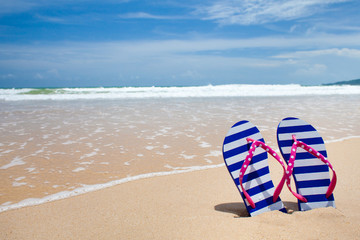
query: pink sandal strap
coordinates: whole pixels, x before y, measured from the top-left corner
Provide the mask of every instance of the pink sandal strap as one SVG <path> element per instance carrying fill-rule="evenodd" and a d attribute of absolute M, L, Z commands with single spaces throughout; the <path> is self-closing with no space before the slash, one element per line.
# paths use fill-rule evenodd
<path fill-rule="evenodd" d="M 290 178 L 292 174 L 296 157 L 296 151 L 298 147 L 302 148 L 303 149 L 314 156 L 319 159 L 329 167 L 333 172 L 333 176 L 327 191 L 326 194 L 326 198 L 329 198 L 333 191 L 336 185 L 337 179 L 336 173 L 331 164 L 320 152 L 316 151 L 316 150 L 305 143 L 296 139 L 295 135 L 292 135 L 293 140 L 294 142 L 291 149 L 290 160 L 289 158 L 288 167 L 286 173 L 286 182 L 289 189 L 295 197 L 304 202 L 307 202 L 307 199 L 301 195 L 293 191 L 292 191 L 290 183 Z"/>
<path fill-rule="evenodd" d="M 240 186 L 247 200 L 252 208 L 255 208 L 255 204 L 249 195 L 244 188 L 242 182 L 245 173 L 247 168 L 249 165 L 253 157 L 255 151 L 257 147 L 261 147 L 262 148 L 272 156 L 282 165 L 284 172 L 284 174 L 279 184 L 275 190 L 274 193 L 273 198 L 273 202 L 276 202 L 285 182 L 286 177 L 286 173 L 285 166 L 282 160 L 276 152 L 263 142 L 259 141 L 249 138 L 245 139 L 249 142 L 253 142 L 244 161 L 241 168 L 240 167 L 239 182 Z"/>

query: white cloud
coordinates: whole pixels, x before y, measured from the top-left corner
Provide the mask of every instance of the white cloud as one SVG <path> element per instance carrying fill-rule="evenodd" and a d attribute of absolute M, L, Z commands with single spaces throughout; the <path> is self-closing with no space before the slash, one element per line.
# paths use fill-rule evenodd
<path fill-rule="evenodd" d="M 17 12 L 21 12 L 26 11 L 35 7 L 38 5 L 35 1 L 17 0 L 10 0 L 12 1 L 6 0 L 0 0 L 0 14 L 4 14 Z"/>
<path fill-rule="evenodd" d="M 347 0 L 305 0 L 307 1 L 299 0 L 240 0 L 222 0 L 217 2 L 210 6 L 198 8 L 194 13 L 203 15 L 203 20 L 213 20 L 225 25 L 230 24 L 250 25 L 255 24 L 261 24 L 271 22 L 275 22 L 283 20 L 291 20 L 310 16 L 323 10 L 327 6 L 336 3 L 349 1 Z"/>
<path fill-rule="evenodd" d="M 289 31 L 291 33 L 295 31 L 298 27 L 298 25 L 296 24 L 292 26 L 291 27 Z"/>
<path fill-rule="evenodd" d="M 246 51 L 248 49 L 267 48 L 272 50 L 285 52 L 289 49 L 307 48 L 312 50 L 306 51 L 296 51 L 288 53 L 273 55 L 272 60 L 278 59 L 300 58 L 323 55 L 333 55 L 358 58 L 360 54 L 360 35 L 347 35 L 321 35 L 309 37 L 288 38 L 280 37 L 268 37 L 233 39 L 207 39 L 185 40 L 137 41 L 100 42 L 96 43 L 76 42 L 69 42 L 49 44 L 33 45 L 22 45 L 0 44 L 0 55 L 4 56 L 0 61 L 0 69 L 5 70 L 8 65 L 18 63 L 28 63 L 23 65 L 30 69 L 36 64 L 43 66 L 43 72 L 53 68 L 52 73 L 56 75 L 60 69 L 53 64 L 94 64 L 100 62 L 107 62 L 111 63 L 121 60 L 125 62 L 129 62 L 133 59 L 137 61 L 139 59 L 149 60 L 149 58 L 167 58 L 176 56 L 186 58 L 189 56 L 209 57 L 210 56 L 226 57 L 228 52 L 232 50 Z M 244 57 L 241 53 L 236 56 L 233 52 L 232 57 Z M 10 70 L 2 72 L 5 74 Z"/>
<path fill-rule="evenodd" d="M 35 14 L 35 17 L 42 21 L 48 22 L 55 23 L 63 24 L 66 23 L 66 20 L 62 18 L 57 17 L 47 16 L 37 14 L 36 16 Z"/>
<path fill-rule="evenodd" d="M 316 50 L 308 51 L 298 51 L 291 53 L 283 54 L 275 56 L 273 57 L 278 58 L 299 58 L 312 57 L 316 57 L 326 55 L 333 55 L 346 57 L 355 58 L 360 58 L 360 50 L 356 49 L 342 48 L 343 49 L 336 48 L 333 48 L 329 49 Z"/>
<path fill-rule="evenodd" d="M 180 16 L 175 16 L 159 15 L 155 15 L 144 12 L 134 12 L 132 13 L 121 14 L 117 16 L 120 18 L 129 19 L 149 19 L 166 20 L 176 19 L 180 19 L 184 18 Z"/>
<path fill-rule="evenodd" d="M 248 49 L 266 48 L 284 52 L 288 49 L 296 49 L 300 48 L 313 49 L 308 51 L 296 51 L 289 53 L 274 55 L 272 60 L 277 59 L 301 58 L 322 55 L 333 55 L 349 57 L 359 57 L 360 53 L 360 35 L 321 35 L 310 37 L 287 38 L 281 37 L 267 37 L 236 39 L 207 39 L 185 40 L 140 41 L 128 41 L 106 42 L 91 43 L 79 42 L 69 42 L 52 44 L 32 45 L 22 45 L 0 44 L 0 55 L 9 57 L 3 57 L 0 61 L 0 68 L 6 69 L 7 65 L 18 63 L 28 63 L 24 67 L 32 68 L 36 64 L 43 65 L 43 71 L 50 69 L 56 69 L 61 70 L 52 64 L 65 64 L 69 63 L 80 64 L 94 64 L 98 62 L 108 62 L 110 63 L 121 60 L 125 62 L 141 59 L 147 60 L 150 58 L 167 58 L 175 56 L 187 58 L 189 56 L 209 57 L 210 56 L 226 57 L 226 52 L 233 50 L 239 50 L 244 51 Z M 233 57 L 243 57 L 240 53 L 237 55 L 232 54 Z M 53 70 L 52 73 L 59 73 Z M 216 51 L 216 55 L 211 53 Z"/>
<path fill-rule="evenodd" d="M 80 0 L 76 1 L 60 0 L 50 0 L 52 1 L 46 0 L 0 0 L 0 14 L 8 14 L 22 12 L 30 11 L 31 10 L 40 8 L 51 7 L 56 8 L 57 6 L 72 5 L 81 3 L 82 4 L 87 4 L 85 3 L 92 1 L 90 0 Z M 119 3 L 123 3 L 131 0 L 118 0 L 115 2 Z M 104 0 L 106 1 L 102 1 L 102 3 L 105 3 L 109 1 Z"/>
<path fill-rule="evenodd" d="M 174 79 L 178 82 L 191 81 L 206 82 L 206 83 L 229 79 L 233 81 L 241 76 L 251 79 L 262 81 L 279 81 L 289 76 L 294 79 L 307 75 L 307 79 L 313 81 L 315 76 L 319 79 L 332 79 L 328 75 L 351 79 L 357 76 L 360 59 L 360 35 L 352 35 L 317 35 L 294 38 L 274 37 L 267 37 L 236 39 L 204 39 L 145 41 L 87 42 L 69 42 L 46 44 L 22 45 L 0 44 L 0 55 L 4 56 L 0 61 L 0 74 L 16 73 L 16 78 L 27 76 L 32 76 L 37 79 L 53 81 L 58 80 L 70 81 L 75 78 L 79 81 L 117 79 L 121 76 L 121 83 L 111 84 L 130 85 L 139 82 L 146 84 L 143 79 L 153 79 L 148 81 L 156 81 Z M 258 53 L 255 57 L 249 54 L 256 51 Z M 295 51 L 298 49 L 311 49 L 307 51 Z M 275 52 L 284 52 L 284 54 L 272 54 Z M 291 48 L 294 52 L 287 53 Z M 133 80 L 130 76 L 136 76 Z M 22 72 L 17 72 L 19 68 Z"/>

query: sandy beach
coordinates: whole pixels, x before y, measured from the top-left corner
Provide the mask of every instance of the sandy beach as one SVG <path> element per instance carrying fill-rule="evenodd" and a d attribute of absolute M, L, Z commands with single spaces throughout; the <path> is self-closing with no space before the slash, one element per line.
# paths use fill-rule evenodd
<path fill-rule="evenodd" d="M 360 112 L 358 108 L 359 95 L 337 96 L 316 96 L 300 97 L 204 98 L 129 99 L 121 100 L 84 100 L 76 99 L 69 101 L 15 101 L 1 102 L 0 116 L 0 179 L 2 183 L 0 187 L 0 210 L 28 199 L 55 198 L 52 196 L 65 191 L 87 192 L 91 191 L 92 185 L 103 184 L 143 174 L 151 174 L 155 172 L 167 172 L 190 169 L 197 166 L 211 166 L 223 163 L 221 149 L 225 134 L 234 123 L 243 119 L 251 120 L 260 130 L 267 144 L 276 148 L 276 127 L 281 119 L 287 116 L 296 116 L 304 119 L 316 127 L 326 142 L 360 135 Z M 267 107 L 263 106 L 260 102 L 267 102 Z M 312 104 L 313 108 L 303 108 Z"/>
<path fill-rule="evenodd" d="M 360 1 L 350 0 L 317 1 L 233 0 L 192 1 L 186 0 L 156 1 L 80 1 L 0 0 L 0 240 L 43 240 L 182 239 L 186 240 L 289 239 L 360 239 L 360 123 L 360 14 Z"/>
<path fill-rule="evenodd" d="M 359 137 L 351 139 L 327 144 L 328 156 L 338 174 L 338 183 L 334 193 L 337 208 L 325 208 L 302 212 L 298 212 L 296 199 L 284 188 L 281 197 L 289 213 L 285 214 L 277 211 L 263 214 L 255 217 L 248 217 L 242 200 L 231 180 L 225 167 L 204 170 L 139 180 L 127 183 L 67 199 L 40 205 L 7 211 L 0 214 L 0 239 L 7 239 L 235 239 L 301 239 L 357 239 L 360 235 L 360 205 L 358 201 L 360 196 L 359 177 L 358 171 L 360 164 L 357 148 L 360 143 Z M 271 174 L 275 184 L 280 180 L 281 171 L 276 170 L 270 161 Z"/>

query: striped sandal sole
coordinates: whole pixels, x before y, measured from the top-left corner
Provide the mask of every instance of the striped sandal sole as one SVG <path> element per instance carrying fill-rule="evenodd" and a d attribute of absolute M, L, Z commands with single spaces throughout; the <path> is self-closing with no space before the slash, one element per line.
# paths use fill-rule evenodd
<path fill-rule="evenodd" d="M 273 202 L 273 197 L 275 188 L 271 179 L 267 159 L 267 153 L 263 148 L 258 148 L 254 151 L 252 159 L 245 172 L 242 179 L 242 184 L 245 190 L 249 195 L 255 204 L 255 208 L 251 207 L 240 187 L 239 178 L 239 174 L 251 146 L 246 139 L 251 138 L 263 142 L 265 142 L 260 132 L 253 124 L 248 121 L 240 121 L 232 126 L 225 137 L 223 145 L 223 157 L 228 170 L 232 178 L 244 201 L 247 210 L 250 216 L 255 216 L 264 212 L 279 210 L 283 212 L 287 212 L 280 198 Z"/>
<path fill-rule="evenodd" d="M 335 203 L 333 193 L 327 199 L 326 193 L 330 184 L 330 180 L 329 167 L 320 159 L 299 146 L 296 150 L 296 155 L 292 171 L 296 187 L 297 193 L 306 198 L 307 202 L 298 201 L 298 206 L 300 211 L 304 211 L 324 207 L 335 207 Z M 290 157 L 294 141 L 292 138 L 296 136 L 297 141 L 302 142 L 316 151 L 327 159 L 327 155 L 323 139 L 313 126 L 302 120 L 297 118 L 285 118 L 278 124 L 277 135 L 278 145 L 281 153 L 285 161 L 289 164 Z"/>

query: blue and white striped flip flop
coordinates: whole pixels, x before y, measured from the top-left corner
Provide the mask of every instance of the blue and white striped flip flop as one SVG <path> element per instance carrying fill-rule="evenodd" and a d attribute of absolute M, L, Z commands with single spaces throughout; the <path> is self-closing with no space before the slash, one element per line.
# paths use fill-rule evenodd
<path fill-rule="evenodd" d="M 224 140 L 223 147 L 223 157 L 230 174 L 244 201 L 247 210 L 250 216 L 254 216 L 264 212 L 279 210 L 283 212 L 287 212 L 281 200 L 278 196 L 285 181 L 282 180 L 276 190 L 270 177 L 267 156 L 267 152 L 276 158 L 280 162 L 283 167 L 285 177 L 285 165 L 278 155 L 269 147 L 265 144 L 262 136 L 258 129 L 253 124 L 248 121 L 240 121 L 231 127 Z"/>
<path fill-rule="evenodd" d="M 324 207 L 335 206 L 334 198 L 332 193 L 336 184 L 336 174 L 332 166 L 328 161 L 324 142 L 322 138 L 313 126 L 302 120 L 297 118 L 285 118 L 280 123 L 277 130 L 277 138 L 279 147 L 282 155 L 288 166 L 286 183 L 289 189 L 298 199 L 299 210 L 304 211 Z M 293 175 L 297 191 L 297 193 L 291 190 L 290 181 L 291 174 Z M 333 179 L 330 181 L 329 167 L 333 172 Z"/>

